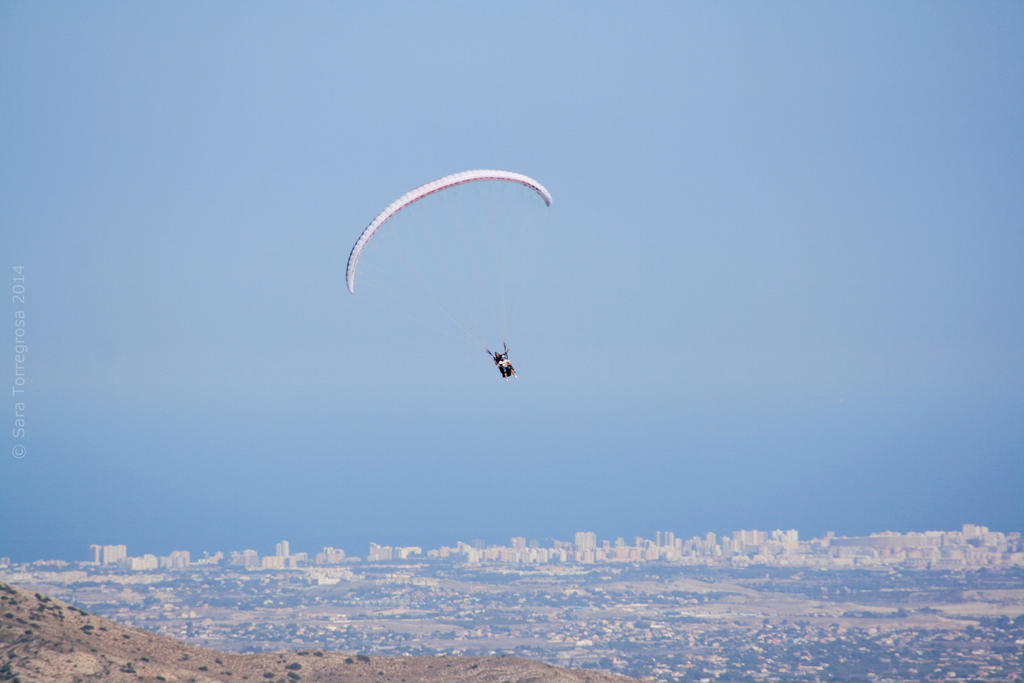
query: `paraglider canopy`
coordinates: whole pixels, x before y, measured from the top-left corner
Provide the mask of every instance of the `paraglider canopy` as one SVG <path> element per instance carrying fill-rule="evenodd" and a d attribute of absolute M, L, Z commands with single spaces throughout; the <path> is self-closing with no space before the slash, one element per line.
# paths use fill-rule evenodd
<path fill-rule="evenodd" d="M 535 180 L 525 175 L 513 172 L 498 170 L 472 170 L 445 176 L 420 186 L 406 193 L 391 203 L 373 219 L 360 235 L 350 253 L 346 271 L 347 290 L 354 294 L 356 266 L 363 250 L 379 229 L 389 220 L 404 208 L 434 193 L 463 184 L 478 181 L 502 181 L 519 183 L 535 191 L 549 207 L 552 202 L 552 197 L 545 187 Z"/>

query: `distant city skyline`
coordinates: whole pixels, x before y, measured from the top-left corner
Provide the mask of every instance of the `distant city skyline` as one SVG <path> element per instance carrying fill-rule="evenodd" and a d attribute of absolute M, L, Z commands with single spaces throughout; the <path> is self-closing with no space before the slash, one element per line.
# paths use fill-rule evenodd
<path fill-rule="evenodd" d="M 829 532 L 823 537 L 802 539 L 797 529 L 738 530 L 722 535 L 712 532 L 687 538 L 677 537 L 674 531 L 659 530 L 651 537 L 601 539 L 594 531 L 575 531 L 572 541 L 528 539 L 522 535 L 509 538 L 507 546 L 476 539 L 426 550 L 421 546 L 393 546 L 370 541 L 365 562 L 419 559 L 447 559 L 473 563 L 543 564 L 668 561 L 687 564 L 811 566 L 843 568 L 897 565 L 923 568 L 943 568 L 985 566 L 1024 566 L 1024 533 L 994 531 L 983 525 L 966 524 L 954 531 L 930 530 L 904 533 L 881 531 L 864 536 L 842 536 Z M 248 569 L 278 570 L 364 561 L 363 557 L 332 546 L 323 546 L 316 552 L 292 552 L 289 540 L 276 541 L 273 554 L 260 554 L 256 549 L 205 551 L 193 561 L 190 550 L 176 550 L 163 557 L 150 553 L 131 557 L 125 544 L 105 545 L 91 544 L 89 565 L 140 571 L 175 569 L 224 563 Z M 0 568 L 14 564 L 8 555 L 0 555 Z M 34 561 L 67 566 L 67 561 L 42 559 Z"/>

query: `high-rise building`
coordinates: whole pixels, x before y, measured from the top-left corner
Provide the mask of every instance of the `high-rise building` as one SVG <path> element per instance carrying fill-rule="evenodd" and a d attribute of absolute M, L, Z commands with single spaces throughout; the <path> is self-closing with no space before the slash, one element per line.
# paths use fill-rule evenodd
<path fill-rule="evenodd" d="M 389 561 L 393 559 L 393 547 L 389 546 L 381 546 L 374 542 L 370 542 L 368 552 L 367 561 Z"/>
<path fill-rule="evenodd" d="M 575 533 L 574 541 L 576 550 L 580 551 L 595 550 L 597 546 L 597 538 L 595 532 L 585 532 L 581 531 Z"/>
<path fill-rule="evenodd" d="M 144 571 L 157 569 L 159 565 L 157 556 L 150 554 L 145 554 L 141 557 L 133 557 L 128 559 L 130 569 L 134 571 Z"/>
<path fill-rule="evenodd" d="M 286 565 L 286 557 L 281 555 L 277 555 L 273 556 L 266 556 L 261 559 L 261 569 L 284 569 Z"/>
<path fill-rule="evenodd" d="M 316 555 L 315 560 L 318 565 L 331 564 L 338 564 L 344 561 L 345 557 L 345 553 L 344 550 L 328 546 L 322 548 L 322 551 Z"/>
<path fill-rule="evenodd" d="M 228 566 L 243 567 L 248 569 L 257 568 L 261 566 L 261 562 L 257 551 L 250 549 L 246 549 L 241 551 L 233 551 L 229 553 L 227 562 Z"/>
<path fill-rule="evenodd" d="M 290 554 L 290 548 L 288 540 L 283 540 L 276 544 L 276 550 L 275 555 L 282 557 L 288 557 Z"/>
<path fill-rule="evenodd" d="M 92 562 L 99 565 L 104 564 L 112 564 L 127 559 L 127 551 L 125 545 L 105 545 L 91 544 L 90 548 L 92 556 Z"/>
<path fill-rule="evenodd" d="M 180 550 L 178 551 L 172 551 L 169 556 L 161 559 L 161 565 L 171 569 L 181 569 L 189 567 L 190 563 L 190 551 Z"/>

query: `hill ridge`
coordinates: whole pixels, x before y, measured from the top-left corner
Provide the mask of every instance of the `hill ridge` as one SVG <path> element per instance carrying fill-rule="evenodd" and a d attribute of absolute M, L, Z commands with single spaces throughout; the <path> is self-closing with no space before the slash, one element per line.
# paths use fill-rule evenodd
<path fill-rule="evenodd" d="M 87 612 L 59 600 L 0 582 L 0 681 L 40 681 L 53 682 L 98 680 L 107 681 L 185 681 L 197 683 L 236 681 L 268 683 L 300 683 L 304 681 L 335 681 L 342 683 L 361 681 L 528 683 L 606 683 L 636 680 L 622 676 L 587 670 L 567 669 L 536 661 L 514 657 L 386 656 L 342 653 L 308 648 L 297 651 L 241 654 L 211 650 L 129 626 Z"/>

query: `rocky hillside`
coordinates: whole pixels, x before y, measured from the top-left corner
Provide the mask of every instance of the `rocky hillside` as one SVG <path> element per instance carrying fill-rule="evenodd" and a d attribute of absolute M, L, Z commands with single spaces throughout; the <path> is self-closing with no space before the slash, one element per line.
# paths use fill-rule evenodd
<path fill-rule="evenodd" d="M 73 681 L 86 680 L 121 681 L 258 681 L 263 683 L 311 681 L 505 682 L 621 682 L 633 679 L 589 671 L 565 669 L 514 657 L 386 657 L 308 650 L 275 653 L 231 654 L 200 648 L 99 617 L 52 598 L 0 583 L 0 681 Z"/>

